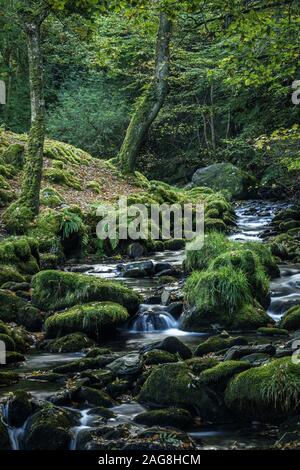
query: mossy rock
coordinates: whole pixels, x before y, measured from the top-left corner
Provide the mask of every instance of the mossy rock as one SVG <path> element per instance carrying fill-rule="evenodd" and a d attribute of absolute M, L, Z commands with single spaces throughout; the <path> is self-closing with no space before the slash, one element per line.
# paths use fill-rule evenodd
<path fill-rule="evenodd" d="M 108 301 L 120 304 L 127 308 L 130 314 L 135 314 L 141 301 L 141 296 L 132 290 L 120 284 L 113 282 L 86 275 L 49 270 L 38 273 L 34 278 L 32 285 L 33 288 L 32 301 L 36 306 L 48 311 L 66 308 L 81 303 L 96 301 Z"/>
<path fill-rule="evenodd" d="M 24 157 L 25 149 L 24 145 L 16 143 L 8 146 L 8 148 L 3 152 L 1 156 L 4 162 L 5 162 L 19 169 L 23 168 L 24 161 Z"/>
<path fill-rule="evenodd" d="M 7 265 L 0 265 L 0 287 L 9 282 L 15 282 L 20 283 L 25 281 L 25 280 L 24 276 L 20 274 L 18 270 L 13 266 Z"/>
<path fill-rule="evenodd" d="M 55 188 L 49 187 L 47 187 L 41 190 L 40 201 L 41 204 L 51 208 L 54 208 L 59 206 L 65 202 L 64 199 Z"/>
<path fill-rule="evenodd" d="M 280 328 L 282 328 L 291 331 L 300 329 L 300 306 L 294 306 L 287 311 L 281 319 L 279 324 Z"/>
<path fill-rule="evenodd" d="M 87 353 L 85 357 L 88 358 L 93 358 L 104 355 L 109 355 L 113 352 L 110 349 L 106 348 L 92 347 Z"/>
<path fill-rule="evenodd" d="M 10 237 L 0 242 L 0 271 L 1 269 L 1 265 L 8 267 L 10 266 L 18 272 L 23 279 L 15 282 L 23 282 L 24 280 L 23 275 L 27 274 L 31 275 L 37 273 L 39 270 L 39 259 L 38 242 L 32 238 L 28 237 Z"/>
<path fill-rule="evenodd" d="M 192 308 L 184 313 L 181 319 L 181 328 L 185 330 L 194 331 L 201 331 L 203 326 L 209 326 L 214 323 L 229 326 L 244 304 L 251 302 L 252 296 L 246 275 L 242 271 L 231 267 L 225 266 L 217 270 L 199 271 L 194 271 L 188 279 L 185 286 L 186 299 Z"/>
<path fill-rule="evenodd" d="M 284 358 L 275 360 L 265 365 L 248 370 L 236 376 L 232 379 L 227 387 L 225 394 L 225 404 L 241 419 L 246 419 L 267 422 L 282 421 L 287 417 L 299 413 L 300 393 L 300 365 L 292 363 L 291 358 Z"/>
<path fill-rule="evenodd" d="M 219 361 L 215 358 L 207 356 L 208 357 L 194 357 L 185 361 L 188 366 L 193 372 L 193 373 L 197 375 L 204 371 L 205 370 L 209 369 L 219 364 Z"/>
<path fill-rule="evenodd" d="M 256 253 L 249 249 L 244 249 L 246 250 L 229 251 L 220 255 L 212 261 L 209 269 L 216 270 L 227 266 L 236 270 L 240 270 L 246 275 L 253 297 L 257 299 L 258 302 L 266 308 L 270 305 L 270 285 L 268 277 Z"/>
<path fill-rule="evenodd" d="M 61 313 L 57 313 L 46 320 L 45 325 L 45 330 L 47 338 L 53 338 L 79 332 L 84 333 L 89 337 L 93 339 L 98 340 L 108 335 L 112 336 L 116 331 L 116 329 L 126 322 L 129 318 L 126 308 L 118 304 L 101 302 L 96 302 L 75 306 Z"/>
<path fill-rule="evenodd" d="M 94 193 L 99 194 L 101 193 L 101 190 L 100 183 L 96 181 L 89 181 L 86 186 L 86 188 L 92 190 Z"/>
<path fill-rule="evenodd" d="M 15 322 L 20 325 L 24 326 L 31 331 L 39 331 L 41 328 L 43 320 L 42 316 L 39 310 L 31 305 L 30 303 L 23 299 L 19 297 L 14 293 L 8 290 L 0 289 L 0 301 L 1 305 L 0 316 L 0 320 L 7 322 Z"/>
<path fill-rule="evenodd" d="M 1 342 L 5 344 L 5 347 L 6 351 L 15 351 L 15 343 L 13 339 L 9 336 L 6 334 L 0 333 L 0 344 Z"/>
<path fill-rule="evenodd" d="M 136 423 L 148 426 L 168 426 L 173 427 L 184 430 L 190 428 L 193 423 L 193 418 L 189 411 L 184 409 L 176 408 L 168 408 L 166 409 L 154 410 L 141 413 L 137 415 L 134 419 Z"/>
<path fill-rule="evenodd" d="M 8 204 L 14 200 L 14 193 L 11 191 L 3 189 L 0 188 L 0 208 L 5 208 Z"/>
<path fill-rule="evenodd" d="M 26 360 L 24 355 L 18 352 L 13 351 L 10 351 L 6 352 L 6 364 L 8 365 L 17 364 L 25 361 Z"/>
<path fill-rule="evenodd" d="M 222 191 L 227 194 L 230 198 L 243 199 L 247 196 L 249 187 L 254 184 L 255 181 L 253 177 L 230 163 L 216 163 L 214 164 L 200 169 L 195 172 L 192 179 L 193 186 L 206 186 L 216 191 Z"/>
<path fill-rule="evenodd" d="M 69 362 L 66 364 L 53 368 L 53 372 L 57 374 L 71 374 L 94 369 L 100 369 L 113 362 L 116 357 L 113 355 L 109 355 L 105 356 L 101 356 L 94 358 L 84 358 L 77 360 Z"/>
<path fill-rule="evenodd" d="M 84 334 L 80 333 L 73 333 L 54 340 L 50 342 L 47 346 L 47 351 L 54 353 L 64 353 L 80 351 L 87 348 L 93 346 L 94 342 Z"/>
<path fill-rule="evenodd" d="M 0 371 L 0 387 L 8 387 L 15 384 L 19 381 L 19 376 L 17 373 L 13 372 L 4 372 Z"/>
<path fill-rule="evenodd" d="M 174 364 L 166 364 L 162 365 L 158 368 L 154 369 L 144 384 L 138 396 L 138 401 L 151 405 L 152 404 L 163 406 L 188 407 L 196 409 L 199 415 L 203 417 L 212 416 L 215 412 L 215 404 L 208 394 L 206 387 L 199 384 L 199 380 L 191 372 L 188 366 L 184 363 L 176 363 Z"/>
<path fill-rule="evenodd" d="M 143 359 L 145 365 L 152 365 L 168 363 L 173 363 L 178 361 L 177 357 L 173 354 L 169 353 L 165 351 L 157 350 L 153 350 L 148 352 L 144 354 Z"/>
<path fill-rule="evenodd" d="M 227 231 L 227 227 L 224 221 L 220 219 L 216 218 L 211 218 L 207 217 L 205 220 L 205 231 L 212 231 L 225 232 Z"/>
<path fill-rule="evenodd" d="M 242 337 L 234 337 L 224 338 L 219 335 L 217 336 L 213 336 L 207 339 L 202 343 L 199 344 L 194 353 L 195 356 L 203 356 L 207 354 L 214 353 L 228 349 L 233 346 L 242 345 L 247 345 L 248 341 Z"/>
<path fill-rule="evenodd" d="M 28 417 L 36 410 L 37 406 L 31 399 L 31 395 L 23 390 L 18 390 L 11 395 L 8 400 L 7 405 L 8 410 L 7 415 L 7 421 L 9 426 L 16 427 L 18 428 L 22 426 Z"/>
<path fill-rule="evenodd" d="M 279 328 L 275 327 L 262 327 L 257 329 L 257 334 L 265 336 L 288 336 L 289 334 L 288 330 L 286 329 Z M 300 321 L 299 324 L 300 326 Z"/>
<path fill-rule="evenodd" d="M 53 168 L 44 169 L 44 173 L 43 175 L 44 179 L 45 179 L 51 183 L 54 183 L 62 186 L 66 186 L 76 190 L 80 191 L 83 189 L 79 179 L 73 174 L 69 171 L 64 169 L 56 168 L 51 167 Z"/>
<path fill-rule="evenodd" d="M 81 387 L 75 391 L 72 395 L 72 400 L 76 402 L 92 405 L 94 406 L 111 407 L 116 403 L 114 401 L 106 392 L 89 387 Z"/>
<path fill-rule="evenodd" d="M 216 232 L 212 232 L 205 235 L 205 238 L 203 246 L 200 250 L 191 250 L 187 249 L 186 252 L 185 268 L 189 270 L 202 270 L 207 269 L 212 260 L 213 260 L 218 256 L 223 253 L 230 250 L 232 246 L 232 243 L 224 234 Z"/>
<path fill-rule="evenodd" d="M 167 352 L 176 356 L 184 360 L 192 358 L 192 353 L 190 349 L 181 341 L 176 337 L 172 336 L 168 336 L 162 340 L 151 343 L 146 345 L 141 348 L 140 352 L 144 353 L 153 350 L 159 350 Z"/>
<path fill-rule="evenodd" d="M 235 330 L 252 331 L 258 328 L 267 326 L 275 323 L 272 319 L 258 303 L 253 304 L 244 304 L 241 308 L 236 314 L 234 318 L 230 324 L 230 328 Z"/>
<path fill-rule="evenodd" d="M 68 450 L 71 442 L 72 436 L 70 429 L 79 422 L 78 416 L 71 411 L 48 404 L 44 405 L 43 409 L 33 414 L 27 422 L 25 432 L 25 440 L 24 444 L 25 450 Z"/>
<path fill-rule="evenodd" d="M 215 366 L 204 371 L 199 375 L 200 379 L 204 384 L 213 389 L 217 391 L 224 391 L 230 379 L 236 375 L 248 369 L 252 366 L 247 362 L 239 361 L 226 361 L 221 363 L 220 363 Z"/>

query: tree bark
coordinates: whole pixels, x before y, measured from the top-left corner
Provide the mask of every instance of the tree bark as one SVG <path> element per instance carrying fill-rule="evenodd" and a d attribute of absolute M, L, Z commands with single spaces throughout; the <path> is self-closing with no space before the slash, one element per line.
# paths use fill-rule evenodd
<path fill-rule="evenodd" d="M 136 160 L 142 145 L 152 124 L 153 123 L 162 107 L 168 92 L 169 63 L 170 61 L 170 42 L 172 31 L 172 23 L 165 13 L 160 13 L 159 27 L 157 35 L 155 76 L 149 88 L 137 107 L 132 117 L 118 157 L 121 168 L 124 173 L 129 173 L 134 171 L 136 166 Z"/>
<path fill-rule="evenodd" d="M 45 135 L 45 113 L 44 90 L 43 71 L 41 47 L 41 21 L 39 19 L 26 24 L 25 29 L 27 37 L 29 65 L 30 92 L 31 106 L 31 125 L 28 140 L 21 190 L 20 202 L 23 203 L 32 211 L 33 215 L 37 215 L 39 211 L 39 196 L 41 184 L 43 164 L 43 154 Z"/>

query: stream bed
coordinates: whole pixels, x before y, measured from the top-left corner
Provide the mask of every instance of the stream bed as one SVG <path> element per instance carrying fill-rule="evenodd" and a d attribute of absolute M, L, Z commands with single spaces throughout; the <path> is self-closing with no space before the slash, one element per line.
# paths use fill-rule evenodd
<path fill-rule="evenodd" d="M 132 323 L 117 336 L 116 340 L 109 340 L 101 345 L 119 353 L 137 352 L 143 345 L 162 339 L 168 336 L 176 336 L 187 345 L 193 348 L 202 340 L 207 337 L 207 333 L 188 333 L 180 330 L 180 320 L 168 312 L 166 305 L 155 303 L 153 299 L 160 287 L 158 277 L 129 278 L 123 277 L 118 262 L 82 267 L 75 267 L 78 271 L 102 278 L 120 280 L 132 288 L 141 292 L 145 299 L 145 303 L 141 305 L 138 315 Z M 252 426 L 225 425 L 221 426 L 202 426 L 192 432 L 191 436 L 202 449 L 260 448 L 272 446 L 276 440 L 273 429 L 254 422 Z M 247 201 L 236 208 L 238 229 L 229 237 L 233 240 L 240 241 L 263 241 L 261 235 L 269 226 L 276 212 L 284 208 L 287 204 L 261 201 Z M 271 286 L 272 301 L 267 313 L 277 322 L 286 310 L 300 301 L 300 265 L 280 265 L 281 277 L 272 281 Z M 57 365 L 65 364 L 84 355 L 80 353 L 62 354 L 34 353 L 26 356 L 27 361 L 17 372 L 28 374 L 30 371 L 47 370 Z M 52 384 L 39 382 L 32 380 L 21 380 L 18 384 L 10 388 L 9 391 L 20 389 L 29 391 L 36 399 L 45 400 L 56 391 L 62 388 L 61 384 Z M 145 410 L 139 403 L 129 401 L 120 404 L 111 409 L 117 416 L 106 423 L 111 426 L 122 423 L 131 422 L 136 415 Z M 95 426 L 98 416 L 94 415 L 91 408 L 80 410 L 80 424 L 73 429 L 74 437 L 70 449 L 76 449 L 78 436 L 83 432 Z M 150 258 L 153 263 L 167 263 L 175 267 L 180 267 L 185 256 L 183 251 L 159 253 Z M 22 439 L 26 423 L 22 428 L 8 429 L 12 445 L 14 449 L 22 448 Z M 164 295 L 168 297 L 168 285 L 164 290 Z M 177 282 L 179 294 L 181 280 Z M 5 419 L 5 409 L 3 413 Z"/>

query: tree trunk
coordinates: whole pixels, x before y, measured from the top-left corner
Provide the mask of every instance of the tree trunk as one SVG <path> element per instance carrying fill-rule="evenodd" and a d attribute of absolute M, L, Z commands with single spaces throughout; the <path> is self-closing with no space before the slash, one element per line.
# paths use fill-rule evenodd
<path fill-rule="evenodd" d="M 29 132 L 21 190 L 20 202 L 32 211 L 33 215 L 37 215 L 39 211 L 39 196 L 41 184 L 43 163 L 43 154 L 45 135 L 45 112 L 44 91 L 43 72 L 40 34 L 41 30 L 41 22 L 38 20 L 26 24 L 26 31 L 28 47 L 29 69 L 30 88 L 31 110 L 31 127 Z"/>
<path fill-rule="evenodd" d="M 138 105 L 136 110 L 133 115 L 118 157 L 123 172 L 128 173 L 133 172 L 135 168 L 137 156 L 146 137 L 150 127 L 161 109 L 168 93 L 168 82 L 170 54 L 170 42 L 172 31 L 172 24 L 165 13 L 161 13 L 157 37 L 156 54 L 156 61 L 155 76 L 152 83 L 144 96 Z"/>

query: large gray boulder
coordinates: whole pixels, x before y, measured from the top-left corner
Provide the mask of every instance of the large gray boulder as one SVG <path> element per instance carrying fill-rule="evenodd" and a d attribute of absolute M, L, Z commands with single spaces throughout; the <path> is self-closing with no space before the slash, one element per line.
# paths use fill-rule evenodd
<path fill-rule="evenodd" d="M 198 169 L 194 174 L 192 178 L 192 187 L 201 186 L 208 187 L 216 191 L 225 191 L 228 196 L 232 199 L 242 199 L 248 197 L 250 186 L 254 185 L 255 179 L 250 175 L 230 163 L 217 163 L 206 167 Z"/>

